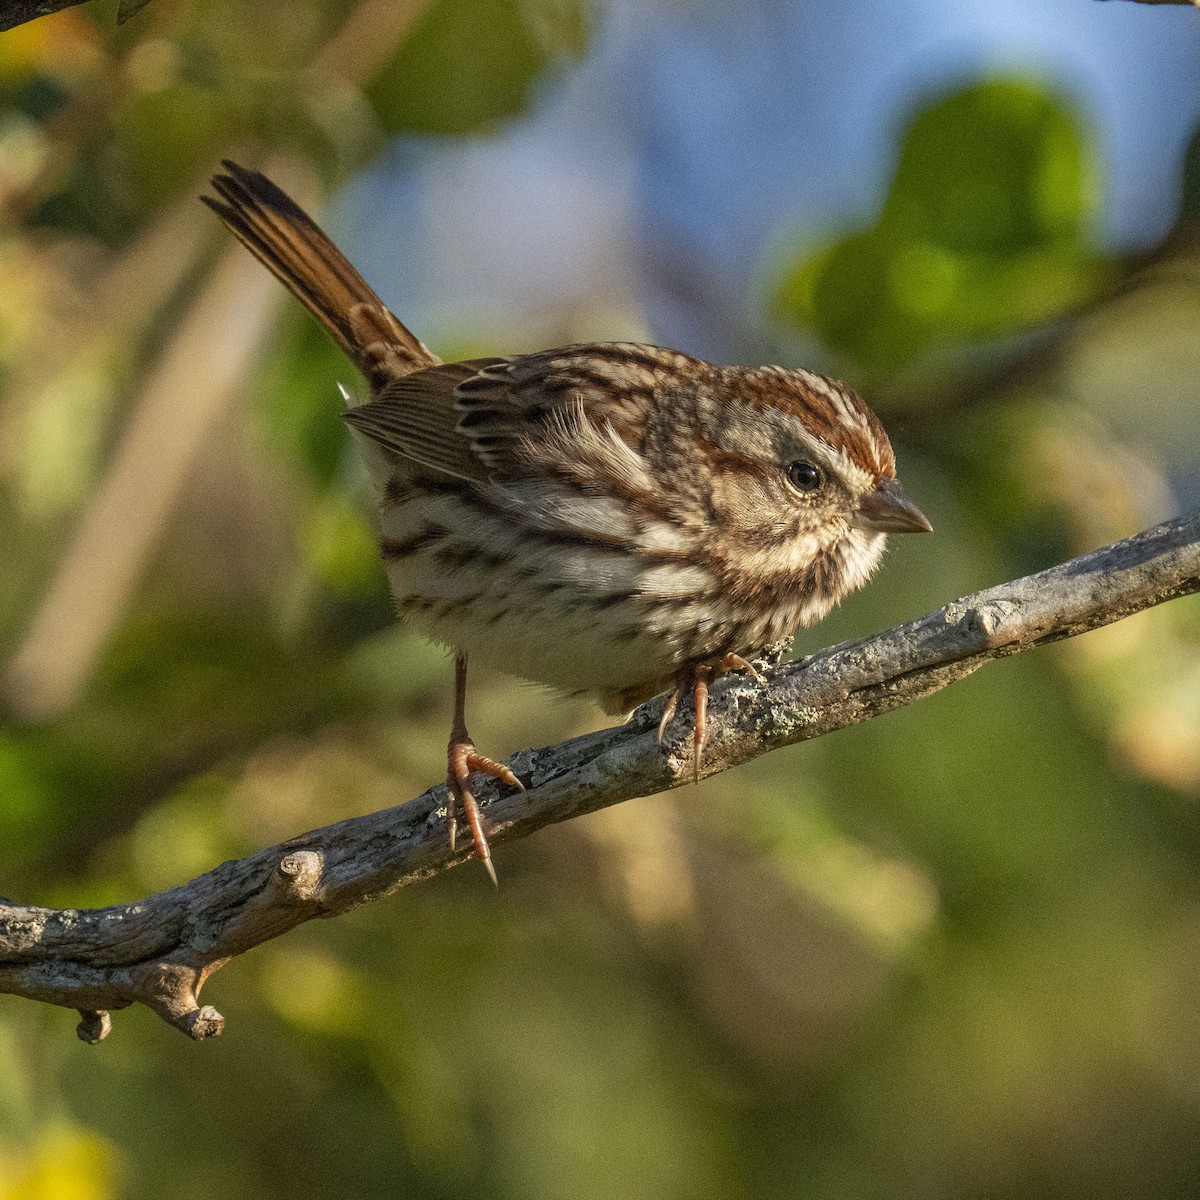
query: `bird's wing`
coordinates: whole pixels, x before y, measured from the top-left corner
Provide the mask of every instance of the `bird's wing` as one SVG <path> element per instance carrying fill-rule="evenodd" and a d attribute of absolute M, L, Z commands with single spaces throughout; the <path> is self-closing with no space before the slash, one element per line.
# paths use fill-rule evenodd
<path fill-rule="evenodd" d="M 510 358 L 479 359 L 433 367 L 392 381 L 369 402 L 348 411 L 344 418 L 360 433 L 393 453 L 438 474 L 479 483 L 527 478 L 548 466 L 544 456 L 535 452 L 540 444 L 568 450 L 574 437 L 599 435 L 608 452 L 618 448 L 608 444 L 617 440 L 634 456 L 656 392 L 670 382 L 678 357 L 675 352 L 626 343 L 594 343 Z"/>
<path fill-rule="evenodd" d="M 503 363 L 503 359 L 485 359 L 448 364 L 420 371 L 392 381 L 366 403 L 349 409 L 342 417 L 355 431 L 384 449 L 433 474 L 478 483 L 486 482 L 488 474 L 484 464 L 473 451 L 470 440 L 458 427 L 461 414 L 455 406 L 455 388 L 481 371 Z"/>

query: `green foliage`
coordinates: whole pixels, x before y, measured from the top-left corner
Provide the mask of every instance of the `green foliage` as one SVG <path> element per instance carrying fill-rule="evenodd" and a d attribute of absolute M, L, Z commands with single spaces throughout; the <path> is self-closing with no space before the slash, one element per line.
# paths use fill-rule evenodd
<path fill-rule="evenodd" d="M 52 808 L 52 787 L 50 773 L 37 751 L 23 740 L 6 732 L 0 739 L 0 811 L 3 815 L 2 834 L 11 861 L 15 857 L 18 861 L 25 856 L 31 844 L 36 845 L 43 833 L 47 814 Z"/>
<path fill-rule="evenodd" d="M 929 1200 L 955 1196 L 1136 1200 L 1197 1193 L 1196 896 L 1200 875 L 1200 607 L 1194 599 L 988 669 L 923 703 L 663 797 L 633 802 L 498 849 L 500 894 L 473 868 L 430 880 L 335 921 L 315 922 L 228 964 L 204 992 L 230 1019 L 225 1037 L 196 1048 L 143 1009 L 116 1013 L 113 1037 L 94 1049 L 74 1039 L 75 1015 L 0 996 L 0 1200 L 276 1200 L 406 1196 L 418 1200 L 707 1197 Z M 0 892 L 22 901 L 84 906 L 133 900 L 233 857 L 347 816 L 404 801 L 444 776 L 451 658 L 395 620 L 334 382 L 357 383 L 331 342 L 293 305 L 201 454 L 84 692 L 59 718 L 0 726 Z M 1089 247 L 1097 175 L 1092 134 L 1045 85 L 993 79 L 943 96 L 911 119 L 879 219 L 789 261 L 776 275 L 773 316 L 817 333 L 856 374 L 889 384 L 901 476 L 937 530 L 893 547 L 877 581 L 799 641 L 799 651 L 864 634 L 1149 523 L 1170 503 L 1166 478 L 1195 478 L 1195 381 L 1200 369 L 1193 266 L 1103 312 L 1018 391 L 940 391 L 941 355 L 969 362 L 985 341 L 1035 329 L 1118 269 Z M 0 44 L 4 195 L 30 188 L 3 241 L 0 352 L 16 398 L 0 398 L 0 644 L 16 647 L 123 436 L 142 381 L 204 272 L 197 263 L 161 303 L 140 308 L 144 274 L 125 294 L 133 316 L 96 340 L 91 324 L 129 316 L 84 299 L 79 337 L 62 292 L 100 276 L 169 213 L 189 235 L 167 240 L 154 269 L 176 263 L 197 223 L 219 234 L 192 196 L 216 157 L 248 142 L 305 157 L 329 180 L 364 162 L 386 132 L 481 136 L 522 110 L 546 73 L 584 42 L 586 9 L 574 0 L 434 0 L 364 92 L 305 70 L 343 26 L 353 0 L 291 5 L 160 1 L 120 31 L 75 9 L 45 38 L 36 22 Z M 584 703 L 473 669 L 469 724 L 484 753 L 553 742 L 605 720 Z M 465 318 L 441 342 L 472 354 L 498 350 Z M 69 139 L 54 141 L 40 123 L 82 98 Z M 1198 139 L 1187 165 L 1186 214 L 1197 215 Z"/>
<path fill-rule="evenodd" d="M 995 337 L 1043 322 L 1093 292 L 1102 270 L 1088 237 L 1096 203 L 1096 169 L 1078 123 L 1054 96 L 1032 83 L 991 80 L 949 95 L 919 112 L 906 131 L 895 176 L 877 223 L 803 256 L 781 276 L 772 300 L 777 317 L 813 329 L 836 354 L 873 376 L 905 366 L 940 344 Z"/>
<path fill-rule="evenodd" d="M 286 454 L 301 473 L 322 489 L 331 485 L 346 453 L 346 431 L 340 416 L 345 407 L 335 385 L 339 380 L 357 388 L 362 385 L 357 373 L 328 337 L 305 313 L 289 309 L 284 324 L 284 332 L 258 379 L 255 394 L 257 415 L 274 451 Z"/>
<path fill-rule="evenodd" d="M 582 52 L 588 30 L 582 0 L 439 0 L 424 6 L 411 33 L 361 87 L 367 99 L 332 78 L 304 74 L 345 18 L 338 4 L 294 6 L 282 23 L 274 6 L 230 6 L 217 0 L 204 0 L 171 39 L 139 36 L 144 20 L 107 33 L 127 54 L 111 71 L 121 82 L 111 115 L 111 122 L 82 121 L 83 138 L 66 176 L 38 210 L 40 224 L 72 228 L 118 243 L 190 186 L 235 145 L 253 142 L 299 147 L 307 156 L 343 172 L 347 153 L 357 158 L 378 147 L 380 137 L 409 133 L 459 134 L 487 129 L 522 112 L 537 77 L 562 58 Z M 0 54 L 0 94 L 41 119 L 71 104 L 76 79 L 59 70 L 36 25 L 21 27 L 24 53 Z M 81 16 L 64 28 L 81 43 L 77 56 L 93 52 Z"/>
<path fill-rule="evenodd" d="M 415 132 L 434 134 L 467 134 L 516 115 L 524 107 L 533 78 L 558 54 L 581 49 L 584 11 L 577 0 L 560 0 L 556 3 L 522 3 L 518 0 L 440 0 L 428 9 L 401 48 L 372 84 L 368 95 L 386 133 Z"/>
<path fill-rule="evenodd" d="M 165 203 L 194 182 L 197 163 L 216 160 L 228 142 L 230 131 L 244 135 L 246 123 L 235 94 L 184 83 L 141 95 L 123 109 L 113 128 L 114 150 L 123 159 L 122 198 L 126 218 L 136 222 L 159 210 Z"/>

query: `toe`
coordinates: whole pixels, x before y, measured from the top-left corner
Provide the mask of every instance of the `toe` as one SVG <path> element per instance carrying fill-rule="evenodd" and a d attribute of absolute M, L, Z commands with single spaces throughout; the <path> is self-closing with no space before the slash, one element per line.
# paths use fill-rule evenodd
<path fill-rule="evenodd" d="M 512 787 L 522 791 L 526 790 L 523 784 L 507 765 L 477 754 L 473 752 L 469 752 L 466 757 L 466 766 L 469 771 L 489 775 L 502 781 Z"/>

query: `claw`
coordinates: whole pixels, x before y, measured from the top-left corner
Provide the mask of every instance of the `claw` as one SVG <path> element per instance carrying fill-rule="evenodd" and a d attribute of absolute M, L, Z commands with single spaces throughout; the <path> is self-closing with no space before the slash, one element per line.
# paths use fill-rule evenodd
<path fill-rule="evenodd" d="M 737 654 L 731 653 L 725 655 L 720 661 L 717 668 L 718 673 L 723 673 L 731 671 L 742 671 L 748 673 L 759 685 L 765 685 L 767 681 L 766 677 L 749 661 Z"/>
<path fill-rule="evenodd" d="M 487 774 L 523 792 L 526 790 L 524 785 L 506 764 L 500 763 L 475 753 L 472 747 L 468 752 L 466 759 L 467 768 L 469 772 Z"/>
<path fill-rule="evenodd" d="M 707 740 L 706 727 L 710 681 L 721 674 L 733 670 L 748 672 L 761 685 L 768 681 L 749 661 L 739 655 L 730 652 L 715 662 L 685 665 L 676 675 L 676 686 L 666 702 L 658 726 L 657 735 L 658 745 L 662 745 L 665 731 L 677 713 L 679 702 L 686 689 L 691 688 L 693 693 L 695 716 L 693 732 L 694 759 L 693 764 L 693 779 L 699 783 L 704 749 Z"/>
<path fill-rule="evenodd" d="M 668 699 L 659 722 L 657 732 L 657 743 L 661 747 L 666 729 L 676 714 L 682 686 L 682 682 L 672 693 Z"/>
<path fill-rule="evenodd" d="M 703 751 L 706 741 L 706 727 L 709 687 L 708 688 L 709 668 L 697 668 L 694 687 L 695 724 L 693 732 L 694 752 L 694 783 L 699 784 Z"/>
<path fill-rule="evenodd" d="M 475 772 L 492 775 L 525 790 L 508 768 L 475 753 L 473 745 L 463 730 L 460 737 L 457 728 L 448 747 L 447 810 L 451 853 L 455 850 L 458 824 L 457 809 L 460 804 L 471 833 L 475 855 L 483 864 L 494 885 L 498 887 L 498 879 L 495 871 L 479 805 L 470 786 L 470 775 Z"/>
<path fill-rule="evenodd" d="M 507 766 L 477 753 L 465 726 L 464 710 L 465 706 L 466 655 L 459 655 L 456 660 L 455 718 L 448 747 L 447 802 L 447 821 L 451 853 L 455 851 L 458 826 L 458 810 L 460 805 L 471 833 L 475 856 L 481 861 L 495 887 L 499 886 L 483 822 L 482 813 L 470 786 L 470 776 L 474 773 L 490 775 L 524 792 L 524 785 Z"/>

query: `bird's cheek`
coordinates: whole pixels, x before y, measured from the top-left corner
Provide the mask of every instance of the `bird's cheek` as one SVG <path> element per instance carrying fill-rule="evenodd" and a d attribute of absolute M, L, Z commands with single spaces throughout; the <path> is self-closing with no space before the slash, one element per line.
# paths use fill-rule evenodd
<path fill-rule="evenodd" d="M 794 514 L 762 501 L 755 502 L 753 498 L 743 497 L 739 503 L 728 508 L 725 513 L 724 526 L 734 538 L 744 539 L 755 544 L 761 544 L 765 541 L 777 541 L 780 530 L 794 528 Z"/>
<path fill-rule="evenodd" d="M 851 591 L 865 584 L 877 568 L 884 552 L 887 538 L 883 533 L 863 531 L 851 528 L 842 543 L 841 554 L 845 576 L 846 591 Z"/>
<path fill-rule="evenodd" d="M 777 494 L 766 486 L 761 479 L 752 476 L 737 479 L 736 484 L 725 489 L 722 499 L 722 506 L 732 527 L 743 529 L 752 529 L 767 526 L 778 528 L 781 523 L 790 522 L 795 514 L 795 507 L 788 499 Z"/>

